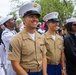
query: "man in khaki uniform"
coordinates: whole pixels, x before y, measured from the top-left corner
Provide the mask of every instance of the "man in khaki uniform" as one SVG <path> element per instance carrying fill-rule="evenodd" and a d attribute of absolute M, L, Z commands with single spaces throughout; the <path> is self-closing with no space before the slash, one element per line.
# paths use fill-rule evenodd
<path fill-rule="evenodd" d="M 10 41 L 10 45 L 9 50 L 8 59 L 11 60 L 13 68 L 16 72 L 18 75 L 42 75 L 41 69 L 43 71 L 43 75 L 47 75 L 46 70 L 47 65 L 46 58 L 46 50 L 45 46 L 44 41 L 39 33 L 36 32 L 36 28 L 38 23 L 38 18 L 40 17 L 40 13 L 39 13 L 41 9 L 41 6 L 39 4 L 35 3 L 28 3 L 24 5 L 19 9 L 19 13 L 22 17 L 23 15 L 23 22 L 26 27 L 20 32 Z"/>
<path fill-rule="evenodd" d="M 44 34 L 46 49 L 47 49 L 47 62 L 48 64 L 47 69 L 48 75 L 61 75 L 61 67 L 62 65 L 62 75 L 66 75 L 65 71 L 63 70 L 65 69 L 64 66 L 65 68 L 64 61 L 64 55 L 63 46 L 62 37 L 56 34 L 56 32 L 58 28 L 59 25 L 58 12 L 52 12 L 44 16 L 43 20 L 45 21 L 48 27 L 48 31 Z M 60 67 L 60 63 L 61 61 L 61 66 Z"/>

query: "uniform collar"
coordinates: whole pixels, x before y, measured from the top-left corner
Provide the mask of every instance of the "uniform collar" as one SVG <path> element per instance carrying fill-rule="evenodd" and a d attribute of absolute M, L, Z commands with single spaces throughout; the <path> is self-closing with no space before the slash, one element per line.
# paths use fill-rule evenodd
<path fill-rule="evenodd" d="M 45 34 L 47 39 L 51 39 L 50 38 L 52 39 L 52 37 L 49 31 L 48 30 Z M 60 36 L 56 34 L 56 39 L 59 39 L 60 37 Z"/>
<path fill-rule="evenodd" d="M 25 28 L 24 28 L 21 32 L 23 39 L 29 39 L 27 38 L 31 39 L 31 38 Z"/>
<path fill-rule="evenodd" d="M 5 30 L 10 30 L 7 28 L 5 28 Z"/>
<path fill-rule="evenodd" d="M 21 31 L 21 33 L 23 37 L 23 39 L 31 39 L 31 38 L 25 28 Z M 38 32 L 34 32 L 36 33 L 35 37 L 36 35 L 36 39 L 41 38 L 39 33 Z"/>
<path fill-rule="evenodd" d="M 11 30 L 7 28 L 5 28 L 5 30 L 9 31 L 13 31 L 15 30 Z"/>
<path fill-rule="evenodd" d="M 71 34 L 71 35 L 76 37 L 75 33 L 71 31 L 67 32 L 70 34 Z"/>

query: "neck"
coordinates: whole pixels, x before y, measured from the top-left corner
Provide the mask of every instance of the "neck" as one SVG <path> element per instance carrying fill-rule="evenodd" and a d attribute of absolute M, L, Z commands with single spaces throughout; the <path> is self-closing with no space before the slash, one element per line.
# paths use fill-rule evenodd
<path fill-rule="evenodd" d="M 32 34 L 35 33 L 36 29 L 30 29 L 25 27 L 26 31 Z"/>
<path fill-rule="evenodd" d="M 12 28 L 8 27 L 9 30 L 14 30 L 15 28 L 14 27 Z"/>
<path fill-rule="evenodd" d="M 48 30 L 51 35 L 56 35 L 56 32 L 51 30 Z"/>

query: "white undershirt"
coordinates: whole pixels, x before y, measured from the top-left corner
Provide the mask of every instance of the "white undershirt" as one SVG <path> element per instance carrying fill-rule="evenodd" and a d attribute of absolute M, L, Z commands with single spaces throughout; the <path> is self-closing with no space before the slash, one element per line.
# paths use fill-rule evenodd
<path fill-rule="evenodd" d="M 28 33 L 35 42 L 35 32 L 34 34 Z"/>
<path fill-rule="evenodd" d="M 54 41 L 56 37 L 55 35 L 51 35 L 53 39 Z"/>

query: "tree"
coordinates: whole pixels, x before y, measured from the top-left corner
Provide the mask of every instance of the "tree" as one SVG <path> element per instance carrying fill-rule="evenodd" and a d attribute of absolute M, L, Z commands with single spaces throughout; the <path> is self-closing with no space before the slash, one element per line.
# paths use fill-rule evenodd
<path fill-rule="evenodd" d="M 40 21 L 42 21 L 42 19 L 44 16 L 45 15 L 48 13 L 55 11 L 57 11 L 59 14 L 59 18 L 61 22 L 62 25 L 64 23 L 66 18 L 71 17 L 74 10 L 74 6 L 72 0 L 67 1 L 65 0 L 60 0 L 62 1 L 58 0 L 47 0 L 49 1 L 45 0 L 42 0 L 38 1 L 39 0 L 35 1 L 40 4 L 42 8 L 41 12 L 41 16 Z"/>
<path fill-rule="evenodd" d="M 49 1 L 45 0 L 31 0 L 34 1 L 40 4 L 42 9 L 41 12 L 41 14 L 40 21 L 44 21 L 42 20 L 44 16 L 48 13 L 55 11 L 57 11 L 59 14 L 59 18 L 61 22 L 62 25 L 65 21 L 65 19 L 66 19 L 72 16 L 73 15 L 75 14 L 71 14 L 74 12 L 74 5 L 72 0 L 47 0 Z M 22 7 L 20 6 L 26 3 L 26 1 L 26 0 L 25 1 L 25 2 L 20 2 L 20 0 L 11 0 L 11 1 L 16 3 L 17 4 L 16 7 L 13 8 L 17 11 L 19 7 Z"/>

